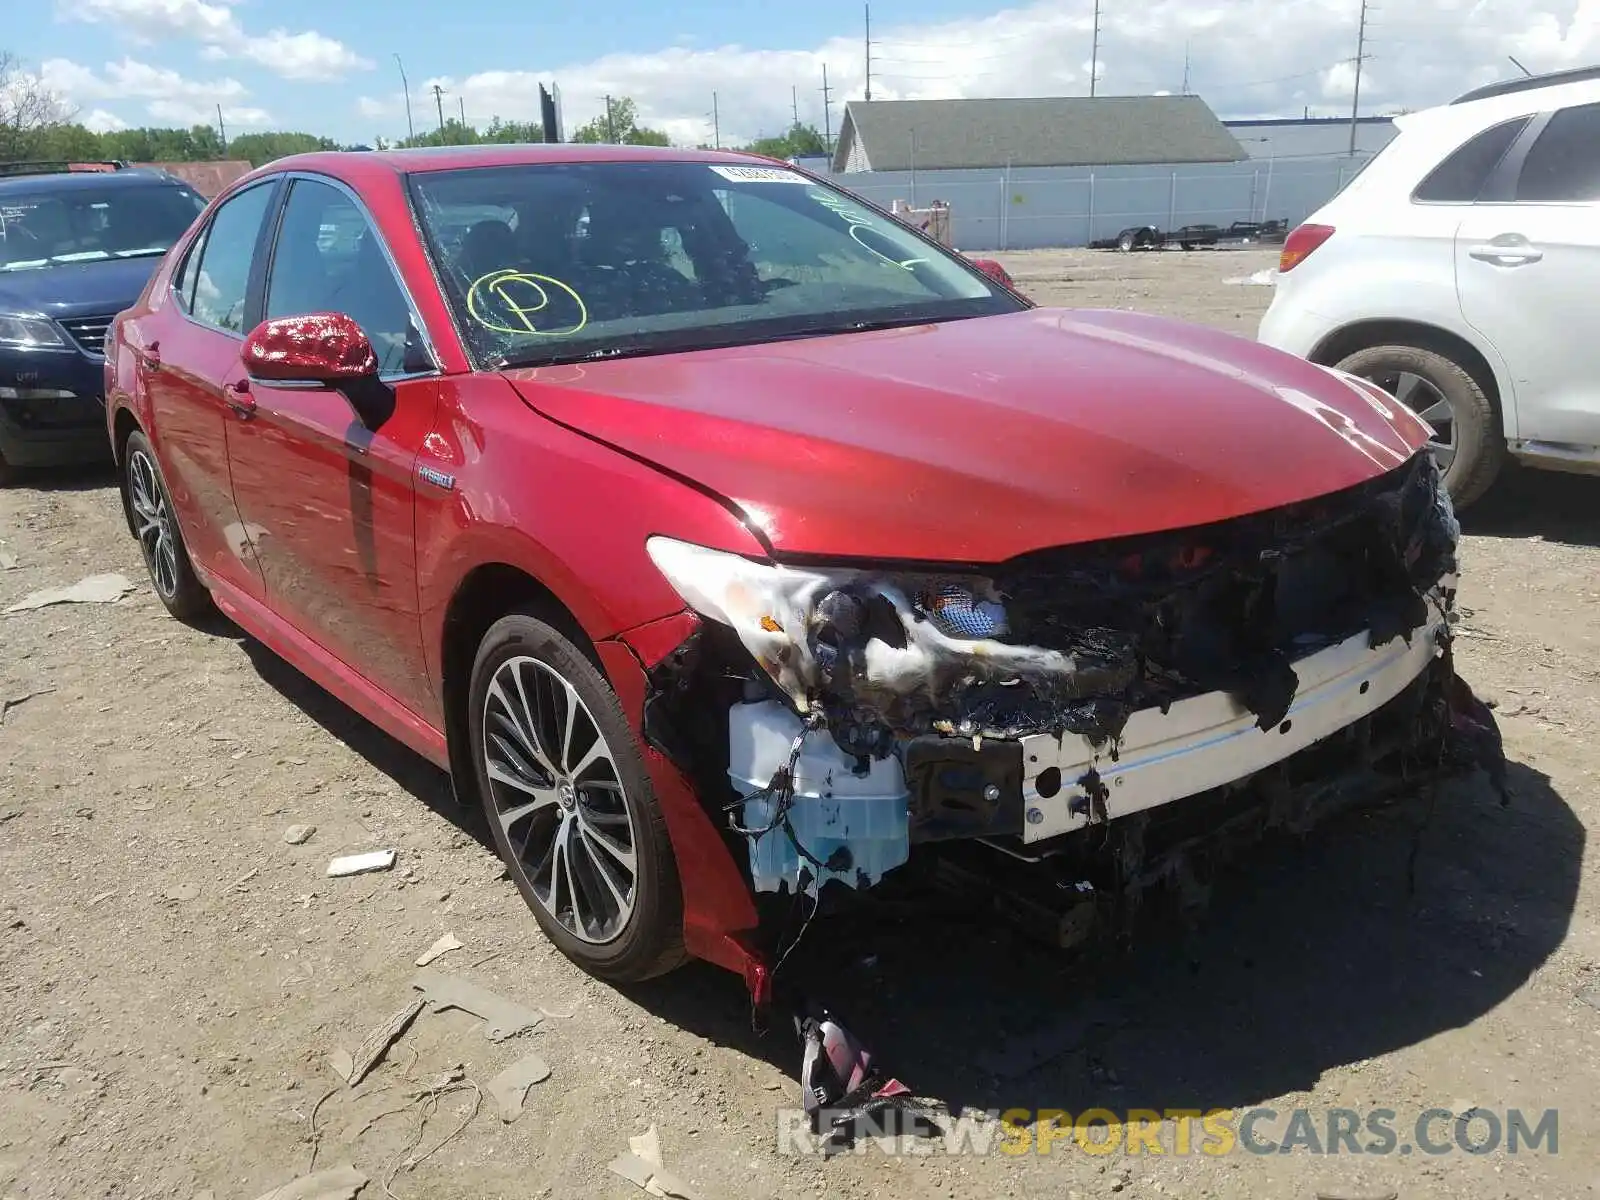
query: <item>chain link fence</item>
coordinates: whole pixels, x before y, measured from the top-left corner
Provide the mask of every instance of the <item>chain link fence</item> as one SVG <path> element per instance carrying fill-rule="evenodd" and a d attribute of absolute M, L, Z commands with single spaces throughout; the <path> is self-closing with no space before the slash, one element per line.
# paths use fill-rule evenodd
<path fill-rule="evenodd" d="M 952 244 L 965 251 L 1074 247 L 1114 238 L 1125 228 L 1152 224 L 1166 231 L 1197 223 L 1226 227 L 1236 221 L 1284 220 L 1292 228 L 1342 188 L 1367 159 L 1343 157 L 1332 158 L 1251 160 L 1237 163 L 1087 168 L 1052 168 L 856 173 L 833 176 L 833 182 L 889 210 L 896 199 L 920 208 L 938 200 L 951 205 Z"/>

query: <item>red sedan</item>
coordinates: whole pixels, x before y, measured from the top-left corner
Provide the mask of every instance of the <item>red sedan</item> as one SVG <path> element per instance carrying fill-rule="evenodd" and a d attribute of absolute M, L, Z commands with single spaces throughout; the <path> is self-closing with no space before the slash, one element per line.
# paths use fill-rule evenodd
<path fill-rule="evenodd" d="M 1344 778 L 1394 779 L 1496 759 L 1492 722 L 1454 677 L 1448 649 L 1457 528 L 1419 421 L 1373 386 L 1249 341 L 1147 315 L 1034 307 L 988 266 L 949 252 L 859 199 L 791 167 L 732 153 L 557 145 L 298 156 L 259 169 L 216 198 L 110 332 L 106 407 L 129 519 L 162 602 L 181 619 L 215 604 L 237 624 L 396 738 L 450 770 L 461 802 L 482 807 L 511 874 L 550 940 L 591 972 L 615 980 L 643 979 L 696 955 L 739 971 L 763 999 L 771 963 L 819 904 L 953 853 L 996 890 L 1036 878 L 1062 904 L 1126 896 L 1173 874 L 1198 834 L 1302 814 Z"/>

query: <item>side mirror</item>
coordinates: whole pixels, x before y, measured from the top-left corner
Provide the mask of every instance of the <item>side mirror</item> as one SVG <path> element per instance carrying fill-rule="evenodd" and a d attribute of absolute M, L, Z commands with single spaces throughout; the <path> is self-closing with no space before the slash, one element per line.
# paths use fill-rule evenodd
<path fill-rule="evenodd" d="M 976 268 L 983 272 L 996 282 L 1011 290 L 1016 292 L 1016 285 L 1003 266 L 995 260 L 986 258 L 975 258 L 971 260 Z"/>
<path fill-rule="evenodd" d="M 245 340 L 241 356 L 250 376 L 265 381 L 304 382 L 335 384 L 376 377 L 378 367 L 376 355 L 366 334 L 353 319 L 342 313 L 322 312 L 267 320 L 258 325 Z"/>

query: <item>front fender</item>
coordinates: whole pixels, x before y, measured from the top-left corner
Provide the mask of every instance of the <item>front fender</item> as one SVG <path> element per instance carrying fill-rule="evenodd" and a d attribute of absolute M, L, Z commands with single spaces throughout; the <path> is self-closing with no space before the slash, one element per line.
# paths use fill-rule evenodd
<path fill-rule="evenodd" d="M 739 553 L 758 555 L 763 551 L 754 534 L 723 506 L 685 484 L 532 412 L 499 376 L 477 375 L 446 381 L 442 389 L 441 425 L 427 440 L 418 464 L 416 535 L 420 611 L 428 670 L 441 685 L 445 621 L 453 599 L 478 568 L 501 563 L 539 582 L 570 613 L 593 644 L 683 609 L 682 600 L 650 561 L 644 543 L 657 533 Z"/>

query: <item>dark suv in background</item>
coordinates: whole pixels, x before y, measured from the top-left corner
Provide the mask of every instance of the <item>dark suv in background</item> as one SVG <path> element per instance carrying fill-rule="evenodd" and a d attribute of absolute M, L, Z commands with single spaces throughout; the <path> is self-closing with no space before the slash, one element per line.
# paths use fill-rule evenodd
<path fill-rule="evenodd" d="M 163 171 L 120 164 L 0 163 L 0 482 L 12 467 L 89 463 L 109 459 L 103 404 L 104 337 L 114 315 L 136 302 L 155 266 L 205 206 L 205 200 L 187 183 Z"/>

